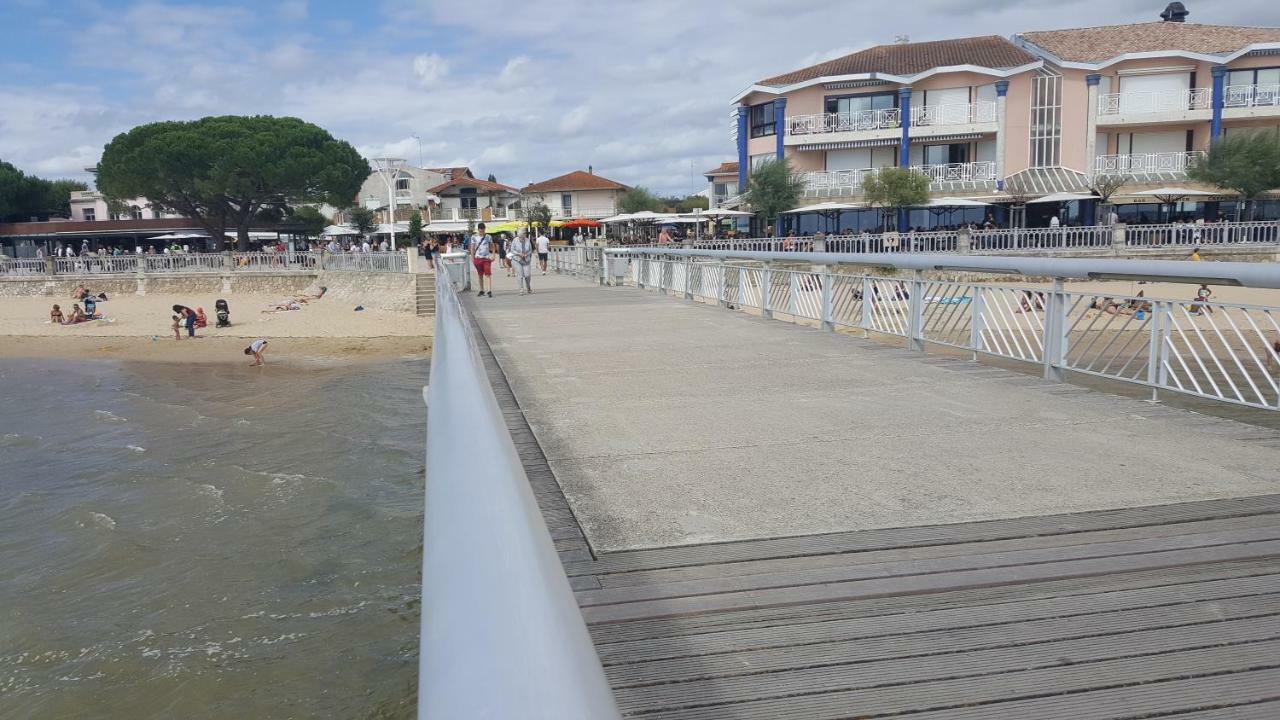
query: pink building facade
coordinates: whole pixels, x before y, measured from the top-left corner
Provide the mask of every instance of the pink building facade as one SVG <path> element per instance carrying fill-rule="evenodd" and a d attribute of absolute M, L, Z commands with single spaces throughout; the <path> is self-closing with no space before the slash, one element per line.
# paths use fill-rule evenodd
<path fill-rule="evenodd" d="M 1233 27 L 1186 23 L 1186 11 L 1176 2 L 1154 23 L 1024 33 L 1009 39 L 994 36 L 877 46 L 837 59 L 759 81 L 736 97 L 739 183 L 744 188 L 752 168 L 767 160 L 786 158 L 811 198 L 858 198 L 864 178 L 884 167 L 908 167 L 931 178 L 932 194 L 990 198 L 1035 197 L 1064 192 L 1088 193 L 1100 176 L 1123 175 L 1127 193 L 1147 187 L 1187 184 L 1186 167 L 1219 136 L 1263 128 L 1280 129 L 1280 28 Z"/>

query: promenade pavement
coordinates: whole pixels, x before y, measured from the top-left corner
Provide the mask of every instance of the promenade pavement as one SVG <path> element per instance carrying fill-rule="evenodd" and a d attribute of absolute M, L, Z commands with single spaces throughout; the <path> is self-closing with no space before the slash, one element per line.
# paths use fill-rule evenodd
<path fill-rule="evenodd" d="M 872 341 L 755 317 L 631 288 L 605 288 L 565 276 L 534 276 L 535 295 L 517 296 L 514 279 L 498 276 L 496 297 L 467 300 L 588 540 L 597 552 L 652 547 L 999 519 L 1280 493 L 1280 444 L 1272 431 L 953 358 L 915 353 Z"/>

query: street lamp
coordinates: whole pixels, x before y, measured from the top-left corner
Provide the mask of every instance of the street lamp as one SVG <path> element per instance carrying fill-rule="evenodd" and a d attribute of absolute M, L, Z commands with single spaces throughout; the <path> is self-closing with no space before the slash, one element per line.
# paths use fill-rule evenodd
<path fill-rule="evenodd" d="M 416 135 L 411 135 L 417 142 L 419 154 L 419 163 L 418 167 L 421 168 L 423 165 L 423 157 L 421 140 L 420 136 Z"/>
<path fill-rule="evenodd" d="M 399 173 L 406 163 L 405 159 L 395 158 L 376 158 L 372 160 L 376 171 L 387 186 L 389 203 L 388 215 L 390 236 L 390 247 L 393 253 L 396 249 L 395 230 L 395 220 L 394 216 L 396 207 L 395 186 Z"/>

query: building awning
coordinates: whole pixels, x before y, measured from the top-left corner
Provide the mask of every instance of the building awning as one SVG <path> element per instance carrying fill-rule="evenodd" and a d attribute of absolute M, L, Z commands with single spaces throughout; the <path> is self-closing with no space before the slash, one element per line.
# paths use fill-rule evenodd
<path fill-rule="evenodd" d="M 956 133 L 954 134 L 924 136 L 918 137 L 914 136 L 910 137 L 910 144 L 926 143 L 935 144 L 977 140 L 984 138 L 984 133 Z"/>
<path fill-rule="evenodd" d="M 1084 173 L 1067 168 L 1056 166 L 1054 167 L 1032 168 L 1015 173 L 1004 181 L 1004 190 L 1012 195 L 1018 194 L 1036 196 L 1065 192 L 1089 192 L 1089 178 Z"/>
<path fill-rule="evenodd" d="M 865 140 L 807 143 L 796 146 L 801 151 L 839 150 L 878 147 L 895 146 L 900 144 L 900 137 Z M 978 140 L 984 137 L 984 133 L 957 133 L 952 134 L 910 137 L 910 144 L 938 144 Z"/>

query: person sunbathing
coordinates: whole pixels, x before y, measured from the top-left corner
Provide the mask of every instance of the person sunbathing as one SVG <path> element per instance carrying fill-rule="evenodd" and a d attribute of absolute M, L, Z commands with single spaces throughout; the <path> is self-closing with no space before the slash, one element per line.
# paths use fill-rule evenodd
<path fill-rule="evenodd" d="M 302 309 L 299 303 L 293 300 L 287 300 L 275 304 L 267 309 L 260 311 L 263 313 L 273 313 L 287 311 L 293 311 Z"/>
<path fill-rule="evenodd" d="M 86 321 L 89 319 L 81 308 L 79 303 L 75 303 L 67 319 L 64 324 L 75 324 Z"/>
<path fill-rule="evenodd" d="M 50 322 L 56 324 L 62 324 L 65 319 L 60 307 L 58 304 L 53 304 L 50 316 Z"/>

